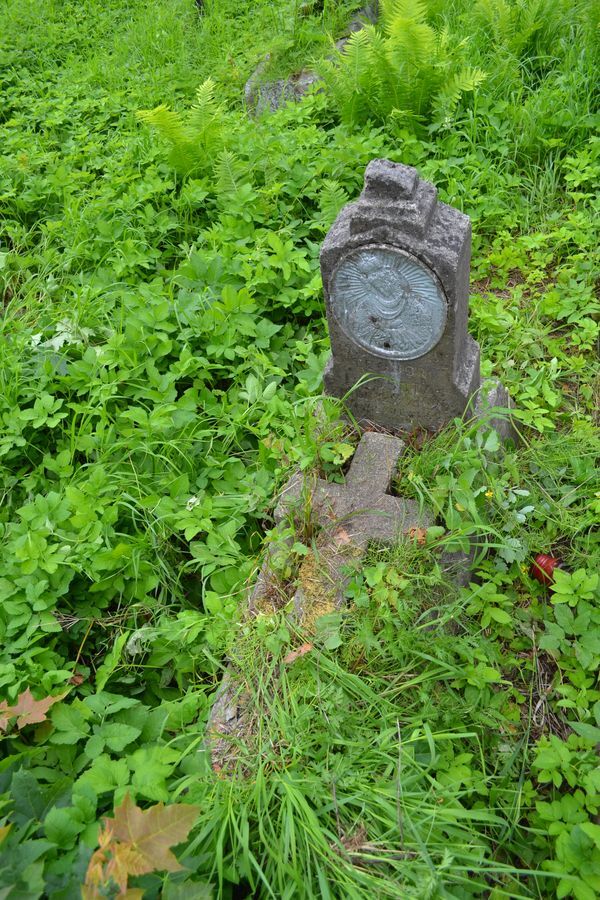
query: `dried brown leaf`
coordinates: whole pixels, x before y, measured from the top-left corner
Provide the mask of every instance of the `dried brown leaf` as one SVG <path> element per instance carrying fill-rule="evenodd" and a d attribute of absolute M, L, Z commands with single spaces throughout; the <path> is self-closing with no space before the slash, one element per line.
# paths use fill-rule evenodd
<path fill-rule="evenodd" d="M 142 810 L 134 804 L 127 794 L 121 806 L 116 808 L 114 820 L 110 822 L 115 841 L 132 845 L 149 867 L 146 871 L 160 870 L 177 871 L 182 868 L 169 848 L 184 841 L 196 820 L 199 813 L 199 807 L 185 804 L 174 804 L 169 806 L 159 803 L 146 810 Z M 138 867 L 145 863 L 137 862 Z"/>
<path fill-rule="evenodd" d="M 411 527 L 405 532 L 409 539 L 414 540 L 420 546 L 425 546 L 427 539 L 427 529 L 420 527 Z"/>
<path fill-rule="evenodd" d="M 283 662 L 284 664 L 288 665 L 294 662 L 298 658 L 303 656 L 312 650 L 314 645 L 312 643 L 306 642 L 299 647 L 294 650 L 290 652 L 284 657 Z"/>
<path fill-rule="evenodd" d="M 99 847 L 90 859 L 83 891 L 84 900 L 92 900 L 105 895 L 102 889 L 111 883 L 120 889 L 117 897 L 138 900 L 143 893 L 128 887 L 128 877 L 158 871 L 178 871 L 183 868 L 169 848 L 185 840 L 199 813 L 199 807 L 183 804 L 175 804 L 168 806 L 160 803 L 146 810 L 139 809 L 127 794 L 121 805 L 114 810 L 114 819 L 107 819 L 99 836 Z"/>
<path fill-rule="evenodd" d="M 12 718 L 17 718 L 16 727 L 20 730 L 27 725 L 40 723 L 45 721 L 50 707 L 64 698 L 67 692 L 54 697 L 49 696 L 36 701 L 28 688 L 20 694 L 15 705 L 9 707 L 6 701 L 0 702 L 0 731 L 6 731 Z"/>

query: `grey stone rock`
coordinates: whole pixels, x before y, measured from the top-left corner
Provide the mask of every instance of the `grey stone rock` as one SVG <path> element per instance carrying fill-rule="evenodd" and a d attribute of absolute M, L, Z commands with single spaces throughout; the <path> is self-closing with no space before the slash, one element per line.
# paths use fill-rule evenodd
<path fill-rule="evenodd" d="M 520 442 L 521 438 L 510 411 L 515 407 L 506 388 L 497 380 L 489 380 L 482 384 L 476 396 L 474 407 L 474 416 L 482 422 L 482 428 L 494 429 L 502 442 L 512 441 L 516 447 Z M 493 415 L 493 409 L 503 410 L 502 414 Z"/>
<path fill-rule="evenodd" d="M 272 55 L 267 53 L 245 84 L 244 95 L 247 109 L 258 115 L 267 110 L 272 112 L 291 102 L 299 102 L 313 87 L 321 82 L 321 77 L 318 73 L 306 68 L 285 78 L 270 80 L 265 80 L 264 76 Z M 361 30 L 366 23 L 375 24 L 378 16 L 378 0 L 374 0 L 358 11 L 349 24 L 349 33 Z M 342 50 L 349 38 L 343 37 L 335 43 L 336 49 Z"/>
<path fill-rule="evenodd" d="M 305 69 L 287 78 L 261 82 L 261 78 L 269 59 L 265 59 L 255 71 L 245 86 L 245 99 L 248 108 L 258 115 L 267 110 L 272 112 L 280 108 L 289 102 L 297 102 L 303 98 L 314 85 L 321 81 L 320 76 L 315 72 Z"/>
<path fill-rule="evenodd" d="M 378 0 L 372 0 L 372 2 L 366 3 L 353 17 L 349 26 L 349 32 L 355 32 L 361 30 L 365 23 L 376 24 L 379 14 L 379 4 Z"/>
<path fill-rule="evenodd" d="M 256 104 L 263 78 L 265 72 L 271 59 L 271 54 L 267 53 L 263 59 L 259 63 L 247 81 L 244 88 L 244 96 L 247 107 L 254 108 Z"/>
<path fill-rule="evenodd" d="M 342 51 L 346 45 L 351 34 L 359 31 L 366 25 L 375 25 L 378 19 L 379 9 L 379 2 L 375 2 L 369 3 L 357 12 L 350 22 L 348 28 L 349 34 L 336 41 L 335 46 L 338 51 Z"/>

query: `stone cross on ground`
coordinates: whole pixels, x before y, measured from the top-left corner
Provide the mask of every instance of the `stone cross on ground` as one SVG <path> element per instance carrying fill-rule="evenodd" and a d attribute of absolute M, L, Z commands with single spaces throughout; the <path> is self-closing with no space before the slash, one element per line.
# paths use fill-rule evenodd
<path fill-rule="evenodd" d="M 405 445 L 400 439 L 382 433 L 366 432 L 362 437 L 353 458 L 344 484 L 330 483 L 321 479 L 307 485 L 300 474 L 293 476 L 281 495 L 275 514 L 278 523 L 296 514 L 305 504 L 305 491 L 311 494 L 306 500 L 310 505 L 311 517 L 320 527 L 315 546 L 304 560 L 298 575 L 298 585 L 294 598 L 295 613 L 301 625 L 311 626 L 316 618 L 342 606 L 350 568 L 362 558 L 370 542 L 386 545 L 392 544 L 404 533 L 421 526 L 430 524 L 429 518 L 420 513 L 418 503 L 392 496 L 389 492 L 393 476 Z"/>
<path fill-rule="evenodd" d="M 490 418 L 488 410 L 511 405 L 506 389 L 497 381 L 482 385 L 479 347 L 468 331 L 471 226 L 467 216 L 438 200 L 435 186 L 421 179 L 416 169 L 381 159 L 372 161 L 366 169 L 364 190 L 356 202 L 344 206 L 326 237 L 321 253 L 321 266 L 332 353 L 324 374 L 324 391 L 343 400 L 357 422 L 396 433 L 416 429 L 437 431 L 458 416 L 468 415 L 495 429 L 501 438 L 516 438 L 509 418 Z M 370 541 L 390 545 L 404 533 L 430 524 L 432 519 L 413 502 L 389 494 L 392 477 L 405 445 L 398 437 L 367 430 L 361 438 L 343 485 L 317 479 L 311 484 L 298 472 L 283 491 L 274 516 L 278 524 L 294 518 L 298 537 L 302 539 L 302 515 L 305 510 L 320 530 L 302 562 L 294 587 L 294 617 L 304 632 L 311 635 L 316 619 L 342 606 L 351 570 L 362 560 Z M 244 667 L 239 663 L 234 677 L 231 668 L 225 676 L 209 720 L 207 740 L 215 767 L 231 759 L 231 742 L 251 730 L 252 702 L 243 696 Z M 288 586 L 278 583 L 273 557 L 268 552 L 249 600 L 249 613 L 270 612 L 289 603 Z M 460 552 L 441 554 L 444 569 L 459 585 L 467 580 L 472 555 Z"/>
<path fill-rule="evenodd" d="M 295 622 L 310 635 L 316 619 L 344 606 L 346 588 L 352 571 L 360 562 L 370 542 L 388 546 L 413 529 L 431 524 L 430 517 L 422 512 L 414 501 L 392 496 L 389 492 L 397 464 L 405 448 L 403 440 L 386 434 L 367 432 L 362 435 L 343 485 L 318 479 L 310 483 L 300 472 L 294 475 L 283 490 L 274 514 L 278 525 L 291 518 L 298 527 L 299 512 L 309 503 L 311 521 L 320 527 L 315 543 L 300 567 L 293 601 Z M 243 681 L 242 669 L 230 667 L 225 673 L 207 724 L 207 743 L 213 767 L 218 771 L 235 766 L 237 743 L 252 731 L 254 713 L 252 699 Z M 267 554 L 249 600 L 250 614 L 271 611 L 278 606 L 273 589 L 273 571 L 270 558 Z"/>

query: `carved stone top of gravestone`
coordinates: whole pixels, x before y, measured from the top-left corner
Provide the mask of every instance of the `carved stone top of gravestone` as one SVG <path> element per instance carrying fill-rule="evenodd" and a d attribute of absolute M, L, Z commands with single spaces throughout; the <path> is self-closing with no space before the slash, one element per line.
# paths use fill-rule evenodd
<path fill-rule="evenodd" d="M 420 427 L 434 431 L 463 413 L 481 385 L 479 346 L 467 332 L 471 230 L 469 217 L 438 200 L 435 186 L 421 179 L 416 169 L 378 158 L 368 165 L 361 197 L 343 208 L 326 238 L 320 256 L 332 351 L 324 376 L 326 393 L 343 398 L 356 419 L 405 432 Z M 507 393 L 497 390 L 489 401 L 494 405 L 508 405 Z"/>

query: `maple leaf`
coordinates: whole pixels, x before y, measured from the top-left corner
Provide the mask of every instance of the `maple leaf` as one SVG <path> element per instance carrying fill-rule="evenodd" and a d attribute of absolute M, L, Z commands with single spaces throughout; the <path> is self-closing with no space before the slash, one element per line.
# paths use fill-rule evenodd
<path fill-rule="evenodd" d="M 66 696 L 66 692 L 53 697 L 49 696 L 36 701 L 28 688 L 20 694 L 15 705 L 9 707 L 6 700 L 0 703 L 0 731 L 7 731 L 10 719 L 17 717 L 16 724 L 19 730 L 27 725 L 40 723 L 46 720 L 48 711 L 50 707 L 61 700 Z"/>
<path fill-rule="evenodd" d="M 112 849 L 112 856 L 106 868 L 106 880 L 112 880 L 119 888 L 121 893 L 126 893 L 129 876 L 146 874 L 153 870 L 152 862 L 146 859 L 136 848 L 129 844 L 123 843 L 117 843 Z"/>
<path fill-rule="evenodd" d="M 169 806 L 159 803 L 144 811 L 133 803 L 127 793 L 120 807 L 116 807 L 114 820 L 109 823 L 115 840 L 132 846 L 139 854 L 141 858 L 137 866 L 147 865 L 145 872 L 157 870 L 177 871 L 183 868 L 169 848 L 185 840 L 199 813 L 199 807 L 183 804 L 174 804 Z"/>
<path fill-rule="evenodd" d="M 104 826 L 99 835 L 99 847 L 90 860 L 83 889 L 84 900 L 93 900 L 106 896 L 102 888 L 108 884 L 116 885 L 119 889 L 118 897 L 128 900 L 139 900 L 143 893 L 127 886 L 129 876 L 141 875 L 159 870 L 178 871 L 183 868 L 169 848 L 185 840 L 199 813 L 199 807 L 183 804 L 174 804 L 169 806 L 159 803 L 146 810 L 139 809 L 127 794 L 119 807 L 115 808 L 114 819 L 104 819 Z"/>

